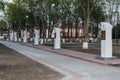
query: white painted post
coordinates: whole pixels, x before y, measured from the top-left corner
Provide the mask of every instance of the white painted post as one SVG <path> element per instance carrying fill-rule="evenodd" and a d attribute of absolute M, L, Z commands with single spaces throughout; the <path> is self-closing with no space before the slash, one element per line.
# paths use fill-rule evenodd
<path fill-rule="evenodd" d="M 110 24 L 106 22 L 101 22 L 100 25 L 99 25 L 102 31 L 101 34 L 102 39 L 101 42 L 101 58 L 107 58 L 105 59 L 109 58 L 112 58 L 112 30 L 113 26 Z"/>
<path fill-rule="evenodd" d="M 12 33 L 14 34 L 14 41 L 18 42 L 17 41 L 17 32 Z"/>
<path fill-rule="evenodd" d="M 35 32 L 34 45 L 39 45 L 39 30 L 35 29 L 34 32 Z"/>
<path fill-rule="evenodd" d="M 27 29 L 25 29 L 23 33 L 24 33 L 23 42 L 26 43 L 27 41 Z"/>
<path fill-rule="evenodd" d="M 46 34 L 45 38 L 46 37 L 44 41 L 46 43 L 49 37 L 48 36 L 48 29 L 46 29 L 46 33 L 45 36 Z"/>
<path fill-rule="evenodd" d="M 55 28 L 55 33 L 56 33 L 54 41 L 54 49 L 60 49 L 61 47 L 60 43 L 61 45 L 60 36 L 60 29 L 59 28 Z"/>
<path fill-rule="evenodd" d="M 21 42 L 21 32 L 18 32 L 18 42 Z"/>
<path fill-rule="evenodd" d="M 10 34 L 10 41 L 13 41 L 13 31 L 11 29 Z"/>
<path fill-rule="evenodd" d="M 43 44 L 43 40 L 44 41 L 41 37 L 40 42 L 40 44 Z"/>
<path fill-rule="evenodd" d="M 21 42 L 21 38 L 18 38 L 18 42 Z"/>
<path fill-rule="evenodd" d="M 83 44 L 82 48 L 84 49 L 88 49 L 88 42 L 83 42 Z"/>
<path fill-rule="evenodd" d="M 62 39 L 62 42 L 65 43 L 65 39 Z"/>
<path fill-rule="evenodd" d="M 24 39 L 24 30 L 21 30 L 21 41 L 25 40 Z"/>

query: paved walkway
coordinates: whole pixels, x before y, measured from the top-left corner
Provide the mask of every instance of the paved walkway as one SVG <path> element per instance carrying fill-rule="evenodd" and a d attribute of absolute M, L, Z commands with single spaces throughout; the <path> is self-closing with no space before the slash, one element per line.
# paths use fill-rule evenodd
<path fill-rule="evenodd" d="M 39 62 L 52 68 L 57 71 L 61 72 L 63 74 L 67 76 L 63 79 L 61 80 L 119 80 L 120 78 L 120 68 L 113 67 L 105 65 L 101 65 L 96 63 L 91 62 L 80 59 L 67 56 L 58 54 L 56 54 L 53 52 L 54 51 L 59 51 L 55 53 L 61 52 L 62 54 L 62 51 L 65 53 L 68 53 L 64 51 L 66 50 L 53 50 L 53 51 L 49 52 L 49 51 L 50 50 L 46 51 L 45 50 L 49 49 L 52 50 L 50 47 L 43 46 L 39 45 L 41 46 L 34 46 L 31 44 L 27 44 L 21 45 L 17 43 L 13 43 L 4 41 L 0 41 L 0 43 L 1 43 L 21 53 L 22 54 L 23 54 Z M 72 53 L 75 51 L 69 51 Z M 44 50 L 40 50 L 42 49 L 46 49 Z M 26 45 L 28 46 L 23 46 Z M 79 54 L 81 54 L 80 52 Z"/>
<path fill-rule="evenodd" d="M 46 46 L 42 45 L 36 46 L 34 44 L 28 43 L 21 43 L 19 44 L 23 45 L 35 48 L 47 51 L 56 53 L 61 54 L 66 56 L 70 56 L 71 57 L 80 59 L 92 62 L 101 64 L 106 65 L 120 64 L 120 59 L 111 59 L 103 60 L 96 58 L 100 56 L 93 54 L 89 54 L 81 52 L 74 51 L 65 49 L 56 50 L 51 47 Z"/>

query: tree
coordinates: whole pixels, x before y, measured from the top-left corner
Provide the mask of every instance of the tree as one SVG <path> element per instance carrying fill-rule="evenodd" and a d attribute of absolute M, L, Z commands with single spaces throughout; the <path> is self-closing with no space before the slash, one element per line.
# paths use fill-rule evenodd
<path fill-rule="evenodd" d="M 106 0 L 106 6 L 105 11 L 107 12 L 105 12 L 107 16 L 108 20 L 110 23 L 110 25 L 111 23 L 114 27 L 117 23 L 116 24 L 118 16 L 117 15 L 119 11 L 120 0 Z"/>
<path fill-rule="evenodd" d="M 5 6 L 5 4 L 3 0 L 0 0 L 0 13 L 3 13 Z M 3 17 L 3 14 L 0 14 L 0 19 L 4 18 Z"/>
<path fill-rule="evenodd" d="M 112 37 L 114 39 L 116 39 L 117 46 L 119 46 L 120 33 L 120 24 L 118 24 L 113 28 L 113 32 Z"/>
<path fill-rule="evenodd" d="M 41 7 L 43 0 L 22 0 L 22 2 L 26 4 L 30 14 L 32 14 L 34 18 L 33 18 L 35 22 L 35 26 L 34 24 L 35 27 L 39 27 L 39 19 L 42 19 L 41 15 L 41 11 L 42 7 L 41 9 L 42 5 Z M 44 4 L 43 3 L 43 5 L 44 5 Z"/>
<path fill-rule="evenodd" d="M 7 28 L 7 23 L 5 21 L 1 20 L 0 21 L 0 30 L 6 30 Z"/>
<path fill-rule="evenodd" d="M 96 6 L 92 12 L 91 17 L 90 19 L 93 24 L 91 25 L 95 27 L 95 31 L 94 31 L 96 38 L 98 35 L 98 30 L 99 32 L 98 24 L 103 21 L 105 21 L 107 16 L 105 14 L 102 7 L 101 8 L 101 4 L 100 6 Z"/>
<path fill-rule="evenodd" d="M 4 10 L 5 5 L 4 7 L 4 1 L 2 0 L 0 0 L 0 10 Z"/>
<path fill-rule="evenodd" d="M 4 30 L 5 32 L 7 29 L 7 23 L 5 21 L 1 20 L 0 21 L 0 34 L 2 34 Z"/>
<path fill-rule="evenodd" d="M 79 5 L 80 3 L 80 8 L 82 11 L 83 17 L 82 18 L 84 22 L 83 28 L 84 26 L 84 31 L 85 41 L 88 41 L 88 35 L 89 27 L 90 19 L 92 12 L 97 5 L 98 5 L 99 1 L 100 0 L 78 0 Z"/>
<path fill-rule="evenodd" d="M 63 27 L 68 26 L 69 26 L 69 30 L 71 28 L 72 30 L 72 25 L 75 24 L 76 28 L 76 34 L 77 32 L 77 28 L 80 22 L 80 21 L 84 22 L 83 24 L 85 40 L 87 41 L 88 36 L 89 28 L 91 22 L 94 23 L 101 21 L 99 20 L 101 19 L 97 19 L 100 21 L 96 21 L 94 19 L 100 18 L 99 16 L 95 17 L 96 16 L 92 16 L 93 12 L 93 11 L 97 14 L 99 15 L 101 10 L 98 6 L 99 2 L 99 0 L 12 0 L 15 2 L 13 3 L 15 8 L 14 9 L 10 9 L 12 10 L 8 12 L 9 16 L 7 16 L 9 19 L 9 21 L 14 21 L 14 24 L 19 22 L 21 25 L 21 21 L 23 21 L 22 25 L 23 24 L 25 24 L 24 22 L 28 21 L 30 25 L 35 27 L 39 27 L 41 31 L 39 32 L 44 33 L 45 29 L 48 28 L 50 29 L 48 30 L 52 30 L 57 19 L 60 19 Z M 23 19 L 20 21 L 16 19 L 17 17 L 16 14 L 22 17 L 23 15 L 21 16 L 22 13 L 25 14 Z M 11 13 L 13 13 L 15 14 L 16 17 L 12 16 Z M 17 11 L 17 8 L 19 11 L 21 7 L 21 12 Z M 26 16 L 28 16 L 27 18 L 26 20 Z M 99 14 L 97 13 L 98 11 L 99 13 Z M 11 11 L 13 10 L 15 11 Z M 13 12 L 17 12 L 15 13 Z M 26 13 L 23 13 L 24 12 Z M 20 20 L 20 17 L 19 18 Z M 12 23 L 13 25 L 13 22 Z"/>
<path fill-rule="evenodd" d="M 120 13 L 119 9 L 120 5 L 120 0 L 106 0 L 106 13 L 108 17 L 108 21 L 114 26 L 113 31 L 113 35 L 114 33 L 113 38 L 116 39 L 116 43 L 118 44 L 118 43 L 119 38 L 118 40 L 119 36 L 118 38 L 119 29 L 118 31 L 119 27 L 118 27 L 120 23 Z"/>
<path fill-rule="evenodd" d="M 9 23 L 11 23 L 13 29 L 17 29 L 19 27 L 23 27 L 24 26 L 25 27 L 26 20 L 26 16 L 27 12 L 26 9 L 25 9 L 22 7 L 16 4 L 12 3 L 8 3 L 7 6 L 6 13 L 5 11 L 6 16 L 5 16 L 7 19 Z"/>

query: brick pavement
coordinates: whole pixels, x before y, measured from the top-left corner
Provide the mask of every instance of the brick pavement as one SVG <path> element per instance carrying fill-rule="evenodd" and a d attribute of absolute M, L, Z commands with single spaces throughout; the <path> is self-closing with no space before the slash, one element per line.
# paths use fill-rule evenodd
<path fill-rule="evenodd" d="M 120 64 L 120 59 L 114 59 L 102 60 L 95 57 L 98 57 L 98 55 L 85 53 L 81 52 L 75 51 L 64 49 L 56 50 L 52 48 L 54 47 L 50 47 L 42 45 L 35 46 L 34 44 L 28 43 L 24 44 L 26 43 L 20 43 L 20 44 L 35 48 L 44 50 L 52 52 L 63 55 L 68 56 L 75 58 L 76 58 L 88 61 L 100 64 L 105 65 L 109 65 Z"/>

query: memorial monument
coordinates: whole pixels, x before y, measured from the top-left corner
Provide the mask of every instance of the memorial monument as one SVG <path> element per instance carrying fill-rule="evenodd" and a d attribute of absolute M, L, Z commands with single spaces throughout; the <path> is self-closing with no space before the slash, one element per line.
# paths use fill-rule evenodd
<path fill-rule="evenodd" d="M 13 41 L 13 30 L 10 30 L 10 41 Z"/>
<path fill-rule="evenodd" d="M 61 43 L 60 32 L 60 28 L 61 24 L 60 21 L 57 21 L 57 25 L 56 23 L 54 30 L 55 30 L 55 32 L 54 45 L 54 49 L 60 49 L 61 47 Z"/>
<path fill-rule="evenodd" d="M 101 22 L 99 25 L 99 26 L 101 29 L 101 57 L 100 55 L 101 59 L 112 59 L 113 58 L 112 53 L 112 30 L 113 26 L 107 22 Z"/>
<path fill-rule="evenodd" d="M 35 29 L 34 31 L 35 35 L 34 41 L 34 45 L 39 45 L 39 30 Z"/>
<path fill-rule="evenodd" d="M 17 41 L 17 32 L 15 30 L 13 34 L 14 34 L 14 41 Z"/>
<path fill-rule="evenodd" d="M 27 29 L 25 29 L 23 33 L 24 34 L 23 38 L 23 42 L 25 42 L 26 44 L 27 40 Z"/>

